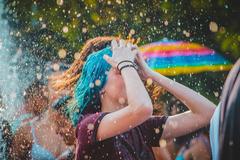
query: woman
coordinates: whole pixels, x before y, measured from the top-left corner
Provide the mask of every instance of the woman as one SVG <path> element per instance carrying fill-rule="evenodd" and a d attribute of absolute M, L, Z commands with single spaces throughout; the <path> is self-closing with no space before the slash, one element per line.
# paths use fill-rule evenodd
<path fill-rule="evenodd" d="M 37 80 L 36 80 L 25 90 L 24 97 L 25 102 L 23 106 L 18 111 L 14 116 L 14 117 L 13 121 L 8 121 L 0 117 L 0 159 L 8 160 L 11 156 L 10 151 L 11 153 L 11 147 L 12 141 L 14 136 L 22 126 L 30 121 L 35 117 L 40 115 L 42 113 L 47 109 L 48 99 L 46 93 L 46 86 Z M 17 146 L 15 146 L 19 148 L 21 147 Z"/>
<path fill-rule="evenodd" d="M 47 160 L 62 159 L 72 159 L 74 154 L 73 153 L 75 142 L 75 130 L 72 125 L 65 113 L 62 107 L 68 103 L 69 98 L 68 96 L 64 96 L 56 100 L 57 97 L 63 95 L 66 91 L 57 93 L 52 90 L 51 85 L 48 85 L 48 93 L 49 93 L 48 97 L 52 107 L 49 108 L 50 104 L 46 105 L 48 109 L 43 113 L 33 119 L 17 130 L 16 134 L 13 136 L 10 148 L 10 155 L 9 153 L 11 159 L 30 159 L 39 160 L 43 159 Z M 52 73 L 53 75 L 59 74 L 59 71 Z M 51 81 L 47 82 L 51 84 Z M 52 102 L 53 100 L 57 101 Z"/>
<path fill-rule="evenodd" d="M 75 61 L 73 65 L 61 78 L 62 84 L 58 86 L 61 89 L 70 88 L 75 86 L 74 96 L 78 104 L 72 117 L 74 122 L 78 122 L 77 131 L 78 142 L 76 152 L 77 159 L 146 159 L 154 159 L 151 146 L 159 146 L 159 140 L 172 138 L 186 134 L 204 126 L 208 124 L 214 110 L 215 105 L 194 91 L 151 70 L 146 64 L 135 46 L 122 40 L 117 42 L 113 39 L 111 49 L 107 47 L 101 50 L 97 50 L 88 57 L 82 68 L 77 67 L 83 63 Z M 159 117 L 152 117 L 153 105 L 149 96 L 138 73 L 135 68 L 135 59 L 136 59 L 142 75 L 146 78 L 150 78 L 155 82 L 159 84 L 186 104 L 190 111 L 170 117 L 163 116 Z M 105 41 L 106 46 L 113 38 Z"/>
<path fill-rule="evenodd" d="M 63 113 L 64 113 L 59 103 L 56 103 L 44 113 L 37 119 L 33 120 L 28 124 L 20 128 L 12 138 L 10 154 L 10 159 L 30 159 L 39 160 L 46 159 L 44 160 L 67 159 L 72 159 L 74 146 L 75 143 L 74 132 L 75 131 L 71 123 Z M 64 98 L 58 101 L 65 101 L 69 100 Z"/>
<path fill-rule="evenodd" d="M 49 104 L 47 88 L 46 85 L 37 80 L 36 80 L 25 90 L 24 95 L 24 106 L 22 106 L 20 110 L 14 115 L 14 120 L 10 123 L 13 134 L 24 124 L 36 116 L 38 116 L 45 111 L 46 111 L 48 104 Z"/>
<path fill-rule="evenodd" d="M 180 142 L 180 140 L 185 138 L 184 144 L 181 147 L 176 158 L 176 160 L 209 160 L 211 159 L 211 155 L 210 150 L 211 150 L 208 135 L 208 130 L 207 133 L 205 128 L 203 128 L 191 134 L 186 135 L 186 137 L 183 137 L 177 138 Z"/>

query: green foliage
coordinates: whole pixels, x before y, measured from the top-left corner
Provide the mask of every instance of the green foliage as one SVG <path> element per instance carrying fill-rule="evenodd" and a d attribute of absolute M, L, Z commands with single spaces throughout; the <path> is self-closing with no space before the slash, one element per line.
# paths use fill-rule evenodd
<path fill-rule="evenodd" d="M 5 7 L 7 12 L 6 17 L 9 21 L 14 37 L 20 46 L 45 59 L 59 59 L 57 52 L 61 48 L 66 49 L 68 54 L 65 61 L 71 62 L 74 53 L 78 51 L 86 40 L 98 36 L 109 35 L 113 35 L 117 36 L 121 35 L 124 37 L 128 36 L 129 32 L 134 33 L 133 37 L 142 39 L 141 44 L 143 44 L 159 40 L 165 37 L 170 39 L 192 41 L 204 44 L 226 55 L 234 61 L 240 56 L 240 50 L 239 46 L 240 40 L 239 25 L 240 6 L 238 2 L 223 0 L 190 0 L 186 1 L 174 0 L 163 0 L 165 1 L 149 0 L 130 1 L 122 0 L 111 1 L 95 0 L 63 0 L 49 1 L 45 0 L 39 1 L 27 0 L 5 0 Z M 215 22 L 218 28 L 216 32 L 210 32 L 209 25 L 211 21 Z"/>
<path fill-rule="evenodd" d="M 234 62 L 240 57 L 240 3 L 236 0 L 175 0 L 140 0 L 136 1 L 132 0 L 118 0 L 114 1 L 108 0 L 56 0 L 52 1 L 46 0 L 37 1 L 29 0 L 5 0 L 5 6 L 6 12 L 5 17 L 9 22 L 12 34 L 18 46 L 27 51 L 27 53 L 36 55 L 44 60 L 60 60 L 64 62 L 71 63 L 74 58 L 74 53 L 79 51 L 86 40 L 98 36 L 110 35 L 126 37 L 130 34 L 135 38 L 141 38 L 140 45 L 160 40 L 165 37 L 169 39 L 190 41 L 203 44 L 217 51 Z M 198 91 L 211 99 L 217 104 L 220 95 L 223 83 L 226 77 L 226 73 L 208 73 L 202 74 L 173 77 L 178 81 L 182 82 Z M 67 54 L 65 58 L 60 58 L 57 52 L 61 49 L 66 50 Z M 219 79 L 218 83 L 215 79 Z"/>

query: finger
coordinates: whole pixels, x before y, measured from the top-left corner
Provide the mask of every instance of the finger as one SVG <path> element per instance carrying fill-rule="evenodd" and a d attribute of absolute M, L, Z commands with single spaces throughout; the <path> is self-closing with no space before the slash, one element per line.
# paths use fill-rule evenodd
<path fill-rule="evenodd" d="M 140 59 L 139 53 L 137 53 L 136 56 L 137 59 Z"/>
<path fill-rule="evenodd" d="M 110 57 L 108 55 L 104 55 L 103 58 L 105 61 L 106 59 L 106 62 L 110 64 L 112 67 L 116 68 L 117 67 L 117 63 Z"/>
<path fill-rule="evenodd" d="M 134 39 L 132 38 L 130 42 L 133 44 L 134 44 Z"/>
<path fill-rule="evenodd" d="M 139 51 L 138 50 L 137 57 L 140 59 L 146 59 L 146 57 L 144 57 L 142 53 Z"/>
<path fill-rule="evenodd" d="M 119 43 L 119 47 L 125 47 L 126 43 L 122 38 Z"/>
<path fill-rule="evenodd" d="M 132 44 L 131 43 L 127 43 L 127 47 L 130 48 L 132 48 Z"/>
<path fill-rule="evenodd" d="M 133 49 L 135 50 L 132 50 L 132 52 L 135 56 L 138 55 L 139 51 L 137 49 Z"/>
<path fill-rule="evenodd" d="M 131 50 L 138 49 L 137 45 L 132 45 Z"/>
<path fill-rule="evenodd" d="M 118 45 L 117 41 L 114 39 L 113 41 L 112 39 L 111 46 L 113 50 L 118 46 Z"/>

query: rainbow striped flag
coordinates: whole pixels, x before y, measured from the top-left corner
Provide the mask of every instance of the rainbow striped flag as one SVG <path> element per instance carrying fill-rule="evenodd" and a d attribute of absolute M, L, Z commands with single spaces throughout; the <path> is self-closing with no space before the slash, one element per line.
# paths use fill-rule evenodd
<path fill-rule="evenodd" d="M 140 51 L 143 53 L 147 63 L 151 68 L 160 73 L 167 76 L 172 76 L 182 74 L 189 74 L 202 72 L 207 71 L 225 71 L 230 70 L 233 64 L 225 58 L 213 50 L 199 44 L 181 41 L 176 41 L 162 40 L 164 41 L 154 42 L 140 47 Z"/>

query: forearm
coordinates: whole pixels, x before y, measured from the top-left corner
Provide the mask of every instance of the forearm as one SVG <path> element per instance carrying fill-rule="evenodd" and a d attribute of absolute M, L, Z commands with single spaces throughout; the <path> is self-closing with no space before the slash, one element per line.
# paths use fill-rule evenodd
<path fill-rule="evenodd" d="M 208 113 L 212 114 L 215 108 L 215 105 L 210 101 L 206 98 L 202 96 L 193 90 L 183 85 L 157 73 L 158 72 L 151 71 L 149 76 L 150 76 L 151 79 L 159 84 L 169 92 L 182 101 L 191 111 L 191 112 L 199 114 L 199 113 L 207 116 Z M 212 116 L 210 115 L 209 115 L 210 117 Z"/>
<path fill-rule="evenodd" d="M 136 107 L 143 106 L 150 107 L 148 108 L 152 109 L 152 103 L 150 98 L 143 83 L 140 78 L 137 72 L 134 68 L 130 67 L 128 68 L 123 69 L 121 73 L 125 84 L 127 95 L 128 101 L 128 105 L 131 106 Z"/>

